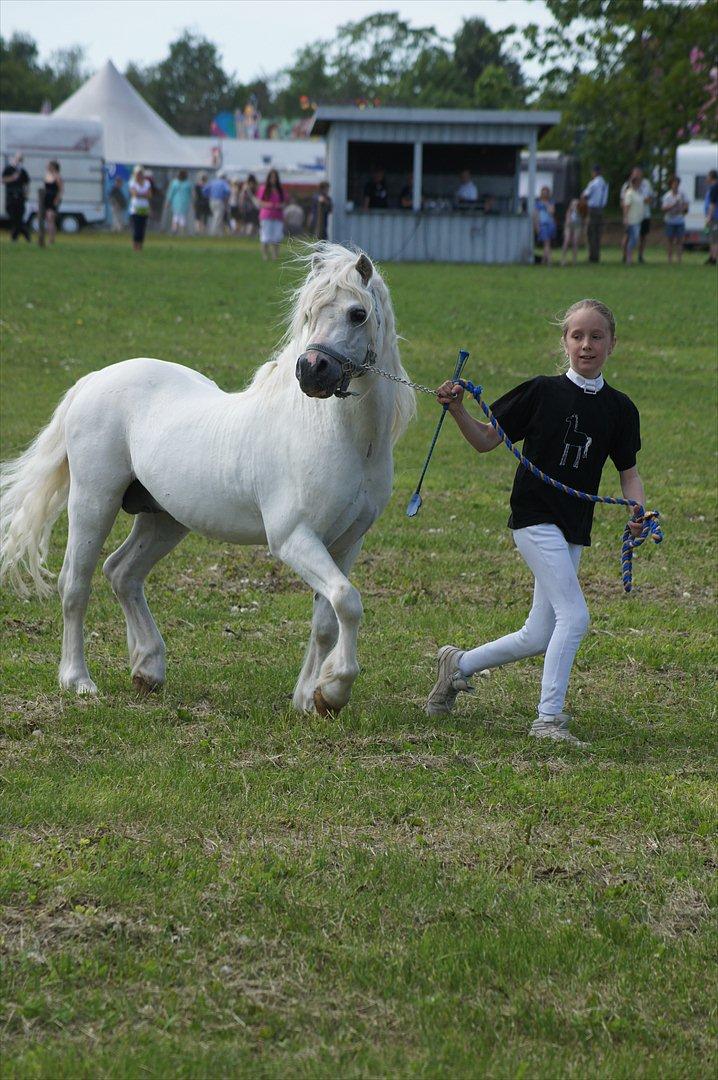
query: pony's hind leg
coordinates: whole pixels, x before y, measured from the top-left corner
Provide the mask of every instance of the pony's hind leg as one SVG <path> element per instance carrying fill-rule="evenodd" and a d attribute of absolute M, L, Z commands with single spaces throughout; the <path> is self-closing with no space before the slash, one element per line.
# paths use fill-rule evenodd
<path fill-rule="evenodd" d="M 112 495 L 72 482 L 68 502 L 68 540 L 64 559 L 58 582 L 62 605 L 64 625 L 59 681 L 63 689 L 71 689 L 81 695 L 97 693 L 97 687 L 91 678 L 86 664 L 84 650 L 84 620 L 90 593 L 92 575 L 103 544 L 112 526 L 121 503 L 121 492 Z"/>
<path fill-rule="evenodd" d="M 124 611 L 127 625 L 127 637 L 133 683 L 141 692 L 148 692 L 163 684 L 165 677 L 165 645 L 147 604 L 144 592 L 144 582 L 151 569 L 185 537 L 189 530 L 165 512 L 137 514 L 130 536 L 105 562 L 103 570 Z"/>

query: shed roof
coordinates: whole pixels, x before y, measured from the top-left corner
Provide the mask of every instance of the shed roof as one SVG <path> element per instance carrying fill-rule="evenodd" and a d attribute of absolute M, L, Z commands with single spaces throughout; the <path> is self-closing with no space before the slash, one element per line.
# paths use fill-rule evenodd
<path fill-rule="evenodd" d="M 540 136 L 560 122 L 561 113 L 557 111 L 441 109 L 392 107 L 362 108 L 355 106 L 320 106 L 315 113 L 310 131 L 311 135 L 325 135 L 332 124 L 345 122 L 408 124 L 444 124 L 458 126 L 514 125 L 518 127 L 536 127 Z"/>

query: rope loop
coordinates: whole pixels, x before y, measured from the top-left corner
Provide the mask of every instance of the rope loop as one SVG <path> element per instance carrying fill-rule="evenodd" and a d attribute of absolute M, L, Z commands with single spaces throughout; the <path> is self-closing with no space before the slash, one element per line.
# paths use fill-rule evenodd
<path fill-rule="evenodd" d="M 658 522 L 660 515 L 657 510 L 647 510 L 635 500 L 594 495 L 577 490 L 554 479 L 546 474 L 525 457 L 514 445 L 503 430 L 482 397 L 483 389 L 481 385 L 474 385 L 470 380 L 458 379 L 458 384 L 474 397 L 504 445 L 510 450 L 523 467 L 543 482 L 572 497 L 595 503 L 629 506 L 633 509 L 632 521 L 642 523 L 641 533 L 637 536 L 633 536 L 627 523 L 623 533 L 621 551 L 621 571 L 624 590 L 629 594 L 632 590 L 632 566 L 633 552 L 649 538 L 658 545 L 664 538 L 662 530 Z"/>

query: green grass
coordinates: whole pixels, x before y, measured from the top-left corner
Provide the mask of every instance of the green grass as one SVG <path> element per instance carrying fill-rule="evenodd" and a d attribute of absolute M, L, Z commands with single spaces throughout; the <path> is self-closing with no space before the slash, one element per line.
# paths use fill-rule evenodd
<path fill-rule="evenodd" d="M 494 672 L 447 720 L 431 721 L 422 712 L 437 645 L 449 640 L 468 646 L 520 626 L 530 603 L 531 581 L 504 528 L 514 461 L 502 450 L 478 458 L 448 425 L 433 459 L 418 520 L 403 517 L 437 417 L 429 398 L 397 451 L 396 497 L 369 537 L 353 576 L 365 601 L 359 676 L 350 706 L 334 720 L 296 716 L 288 707 L 312 611 L 308 591 L 261 549 L 234 548 L 191 537 L 154 572 L 147 594 L 168 645 L 168 683 L 161 696 L 137 701 L 129 684 L 121 613 L 99 571 L 87 621 L 89 664 L 102 693 L 97 701 L 73 700 L 55 686 L 61 624 L 58 602 L 4 600 L 0 928 L 3 962 L 3 1075 L 9 1077 L 319 1076 L 692 1078 L 714 1076 L 715 745 L 714 741 L 715 277 L 696 255 L 674 268 L 652 249 L 647 266 L 626 271 L 613 253 L 600 267 L 558 268 L 405 265 L 387 266 L 408 371 L 433 386 L 451 370 L 459 346 L 472 350 L 466 373 L 494 397 L 525 377 L 553 370 L 558 334 L 549 317 L 581 296 L 599 296 L 616 310 L 620 342 L 606 374 L 639 404 L 644 432 L 639 464 L 651 504 L 663 512 L 667 542 L 636 555 L 636 595 L 622 595 L 617 557 L 624 512 L 601 507 L 581 571 L 593 621 L 572 675 L 569 704 L 590 752 L 532 743 L 526 737 L 541 677 L 538 660 Z M 66 237 L 47 252 L 2 244 L 3 456 L 13 454 L 45 423 L 62 392 L 85 372 L 136 354 L 192 364 L 229 389 L 241 386 L 279 337 L 282 290 L 294 280 L 291 266 L 261 264 L 256 249 L 242 243 L 151 240 L 138 259 L 126 238 Z M 61 565 L 63 520 L 55 530 L 50 565 Z M 123 514 L 106 548 L 119 543 L 130 523 Z M 617 477 L 608 466 L 602 491 L 618 494 Z"/>

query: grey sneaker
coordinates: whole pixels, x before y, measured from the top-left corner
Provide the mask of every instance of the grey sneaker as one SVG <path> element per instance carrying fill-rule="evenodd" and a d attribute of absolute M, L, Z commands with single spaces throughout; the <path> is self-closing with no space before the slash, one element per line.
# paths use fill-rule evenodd
<path fill-rule="evenodd" d="M 438 678 L 428 697 L 425 710 L 429 716 L 448 715 L 452 710 L 459 692 L 474 692 L 474 687 L 459 670 L 459 662 L 465 651 L 450 645 L 445 645 L 438 650 Z"/>
<path fill-rule="evenodd" d="M 571 718 L 568 713 L 561 713 L 554 716 L 539 714 L 538 718 L 533 722 L 529 734 L 536 738 L 563 741 L 579 747 L 588 747 L 589 743 L 581 741 L 570 733 L 568 725 Z"/>

